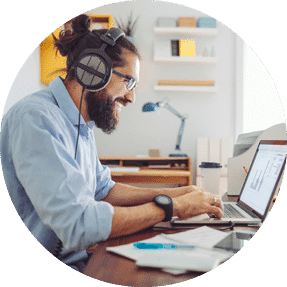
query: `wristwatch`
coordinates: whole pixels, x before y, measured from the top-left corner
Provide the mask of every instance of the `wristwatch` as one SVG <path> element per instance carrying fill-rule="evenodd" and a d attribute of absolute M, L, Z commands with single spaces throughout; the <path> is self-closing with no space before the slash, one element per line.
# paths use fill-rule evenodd
<path fill-rule="evenodd" d="M 171 220 L 173 213 L 173 205 L 172 200 L 169 196 L 163 195 L 157 195 L 153 200 L 153 201 L 157 206 L 161 208 L 165 211 L 165 215 L 166 215 L 164 220 L 163 220 L 164 222 L 169 221 Z"/>

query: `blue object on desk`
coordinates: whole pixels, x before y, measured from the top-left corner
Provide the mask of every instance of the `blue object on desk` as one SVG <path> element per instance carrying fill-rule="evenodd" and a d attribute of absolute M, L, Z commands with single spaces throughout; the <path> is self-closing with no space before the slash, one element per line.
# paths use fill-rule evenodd
<path fill-rule="evenodd" d="M 160 249 L 184 249 L 189 250 L 194 249 L 194 246 L 192 245 L 186 245 L 174 244 L 170 244 L 152 243 L 142 243 L 138 242 L 140 243 L 134 243 L 133 246 L 138 249 L 153 249 L 151 250 Z"/>
<path fill-rule="evenodd" d="M 216 28 L 216 20 L 214 18 L 208 17 L 201 17 L 199 18 L 198 18 L 197 22 L 197 26 L 203 28 Z"/>

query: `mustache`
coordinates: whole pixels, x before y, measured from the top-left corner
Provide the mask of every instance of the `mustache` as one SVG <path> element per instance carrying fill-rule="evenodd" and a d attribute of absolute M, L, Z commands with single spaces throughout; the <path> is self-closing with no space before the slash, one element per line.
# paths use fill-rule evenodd
<path fill-rule="evenodd" d="M 126 106 L 129 102 L 127 99 L 120 97 L 116 98 L 114 101 L 115 103 L 118 102 L 124 106 Z"/>

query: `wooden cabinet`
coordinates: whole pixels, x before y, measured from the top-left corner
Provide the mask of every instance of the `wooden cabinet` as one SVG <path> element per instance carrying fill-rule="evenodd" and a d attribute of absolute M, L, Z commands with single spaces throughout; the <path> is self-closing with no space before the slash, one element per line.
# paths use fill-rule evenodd
<path fill-rule="evenodd" d="M 143 158 L 128 156 L 101 156 L 99 158 L 102 164 L 110 167 L 111 169 L 112 179 L 117 182 L 126 183 L 138 183 L 161 184 L 192 185 L 192 166 L 190 157 L 151 157 Z"/>

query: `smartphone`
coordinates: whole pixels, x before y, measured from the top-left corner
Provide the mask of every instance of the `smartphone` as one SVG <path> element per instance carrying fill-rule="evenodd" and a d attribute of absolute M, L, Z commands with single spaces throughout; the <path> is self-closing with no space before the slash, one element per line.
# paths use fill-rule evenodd
<path fill-rule="evenodd" d="M 254 232 L 235 231 L 231 233 L 226 237 L 215 245 L 214 248 L 217 248 L 222 249 L 236 253 L 237 252 L 252 238 L 255 233 L 255 232 Z"/>

